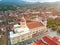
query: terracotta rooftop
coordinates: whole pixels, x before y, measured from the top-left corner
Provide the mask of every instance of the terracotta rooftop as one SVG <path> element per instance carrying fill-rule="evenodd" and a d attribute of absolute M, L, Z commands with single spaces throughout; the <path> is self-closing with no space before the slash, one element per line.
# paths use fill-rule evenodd
<path fill-rule="evenodd" d="M 40 22 L 29 22 L 31 23 L 27 23 L 28 28 L 31 29 L 36 28 L 44 25 Z"/>
<path fill-rule="evenodd" d="M 36 45 L 60 45 L 60 42 L 58 42 L 59 38 L 55 36 L 55 37 L 52 38 L 52 37 L 50 37 L 49 35 L 42 37 L 43 38 L 43 40 L 40 39 L 40 40 L 36 40 L 36 41 L 34 41 L 34 43 L 32 45 L 35 45 L 36 44 Z M 47 42 L 47 44 L 46 43 L 44 43 L 44 41 Z M 43 40 L 45 40 L 43 41 Z"/>

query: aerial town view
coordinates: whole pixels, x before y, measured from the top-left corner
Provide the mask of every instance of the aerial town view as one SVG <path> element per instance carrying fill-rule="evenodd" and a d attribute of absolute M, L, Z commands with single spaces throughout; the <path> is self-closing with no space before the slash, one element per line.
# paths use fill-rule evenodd
<path fill-rule="evenodd" d="M 0 45 L 60 45 L 60 0 L 0 0 Z"/>

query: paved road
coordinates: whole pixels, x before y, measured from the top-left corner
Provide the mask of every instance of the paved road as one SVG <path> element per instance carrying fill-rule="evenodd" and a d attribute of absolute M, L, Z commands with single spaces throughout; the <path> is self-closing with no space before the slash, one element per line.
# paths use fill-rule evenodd
<path fill-rule="evenodd" d="M 56 32 L 58 31 L 53 31 L 50 29 L 48 29 L 49 34 L 47 34 L 53 37 L 56 36 L 59 38 L 60 38 L 60 34 L 58 33 Z"/>

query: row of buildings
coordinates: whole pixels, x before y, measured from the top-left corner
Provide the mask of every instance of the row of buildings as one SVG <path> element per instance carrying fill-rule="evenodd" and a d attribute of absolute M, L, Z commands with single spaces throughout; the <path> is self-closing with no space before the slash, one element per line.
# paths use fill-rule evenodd
<path fill-rule="evenodd" d="M 12 44 L 20 42 L 30 39 L 30 38 L 33 38 L 42 34 L 47 31 L 47 28 L 46 25 L 47 25 L 47 20 L 46 19 L 49 17 L 49 18 L 56 18 L 60 16 L 55 16 L 55 15 L 60 15 L 60 12 L 55 10 L 55 11 L 53 10 L 52 11 L 49 11 L 49 10 L 48 11 L 47 10 L 45 11 L 45 10 L 37 10 L 37 11 L 36 10 L 26 9 L 26 10 L 22 10 L 18 12 L 18 11 L 8 11 L 6 13 L 3 14 L 3 11 L 0 17 L 2 16 L 1 20 L 3 20 L 4 21 L 4 15 L 7 15 L 7 18 L 10 21 L 15 23 L 13 23 L 13 26 L 10 26 L 10 29 L 12 29 L 12 30 L 10 31 L 10 39 L 11 39 L 11 42 Z M 7 23 L 12 24 L 10 22 Z M 24 15 L 24 17 L 22 17 Z M 19 20 L 18 22 L 17 20 Z M 14 32 L 11 31 L 14 31 Z M 55 12 L 57 12 L 55 13 Z M 36 16 L 36 15 L 38 15 Z M 2 16 L 3 15 L 3 16 Z M 22 18 L 21 17 L 22 17 Z M 32 18 L 33 17 L 33 18 Z M 0 24 L 1 24 L 1 23 Z M 1 25 L 2 26 L 2 25 Z M 13 29 L 12 28 L 13 28 Z M 14 33 L 15 32 L 15 33 Z"/>

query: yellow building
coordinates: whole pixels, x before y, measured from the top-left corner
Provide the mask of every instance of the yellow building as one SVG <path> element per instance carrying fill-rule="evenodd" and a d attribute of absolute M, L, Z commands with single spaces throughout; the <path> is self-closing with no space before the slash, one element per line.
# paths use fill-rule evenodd
<path fill-rule="evenodd" d="M 15 34 L 12 33 L 14 32 L 10 32 L 10 39 L 12 44 L 14 44 L 20 42 L 25 41 L 34 37 L 36 37 L 42 34 L 47 31 L 47 29 L 45 25 L 39 21 L 34 21 L 27 23 L 26 24 L 26 19 L 25 21 L 24 17 L 22 17 L 20 23 L 20 25 L 16 24 L 15 26 L 14 24 L 14 28 Z"/>

